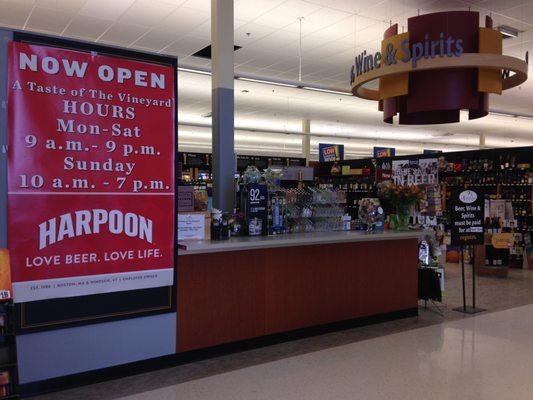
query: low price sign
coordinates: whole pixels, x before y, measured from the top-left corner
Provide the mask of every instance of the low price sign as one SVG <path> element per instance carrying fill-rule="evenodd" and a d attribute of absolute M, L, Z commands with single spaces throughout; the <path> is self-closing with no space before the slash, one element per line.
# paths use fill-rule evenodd
<path fill-rule="evenodd" d="M 173 285 L 174 194 L 175 72 L 171 65 L 157 64 L 110 56 L 14 42 L 9 44 L 8 77 L 8 131 L 9 139 L 8 162 L 8 235 L 15 302 L 20 302 Z"/>
<path fill-rule="evenodd" d="M 464 246 L 469 245 L 476 245 L 484 243 L 484 195 L 482 191 L 475 189 L 456 188 L 452 193 L 451 204 L 451 244 Z"/>

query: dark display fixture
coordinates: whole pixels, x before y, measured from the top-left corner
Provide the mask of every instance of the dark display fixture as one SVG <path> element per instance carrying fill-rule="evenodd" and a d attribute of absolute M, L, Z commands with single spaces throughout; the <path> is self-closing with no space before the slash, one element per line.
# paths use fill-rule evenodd
<path fill-rule="evenodd" d="M 490 149 L 434 154 L 422 154 L 371 159 L 346 160 L 337 164 L 339 170 L 352 171 L 348 174 L 332 174 L 333 162 L 320 163 L 318 170 L 319 183 L 332 187 L 347 190 L 347 211 L 352 217 L 356 217 L 358 200 L 364 197 L 375 197 L 377 193 L 377 182 L 390 178 L 390 170 L 381 168 L 385 165 L 391 166 L 393 160 L 420 159 L 442 157 L 446 161 L 440 165 L 439 180 L 443 202 L 443 215 L 439 219 L 449 230 L 450 224 L 449 202 L 452 191 L 458 188 L 476 188 L 482 190 L 487 200 L 504 200 L 512 204 L 514 220 L 510 221 L 508 226 L 500 226 L 501 221 L 493 219 L 485 223 L 485 232 L 509 232 L 520 236 L 533 231 L 533 147 L 521 147 L 519 148 Z M 489 240 L 487 244 L 476 246 L 483 249 L 476 258 L 476 265 L 485 264 L 492 267 L 509 265 L 521 268 L 523 260 L 523 241 L 518 239 L 514 250 L 504 249 L 494 249 Z M 387 214 L 392 211 L 384 204 Z M 351 175 L 354 170 L 361 174 Z M 364 174 L 369 168 L 371 173 Z"/>
<path fill-rule="evenodd" d="M 290 157 L 260 156 L 241 155 L 236 155 L 236 172 L 242 173 L 248 166 L 252 165 L 261 170 L 270 167 L 299 166 L 306 166 L 306 158 Z M 199 176 L 203 174 L 210 177 L 212 166 L 212 155 L 209 153 L 181 152 L 178 155 L 178 161 L 181 163 L 183 172 L 190 169 L 198 169 L 191 179 L 194 180 L 199 180 Z"/>
<path fill-rule="evenodd" d="M 19 398 L 17 391 L 18 378 L 17 369 L 16 339 L 15 336 L 15 309 L 11 301 L 1 301 L 0 304 L 0 400 Z"/>

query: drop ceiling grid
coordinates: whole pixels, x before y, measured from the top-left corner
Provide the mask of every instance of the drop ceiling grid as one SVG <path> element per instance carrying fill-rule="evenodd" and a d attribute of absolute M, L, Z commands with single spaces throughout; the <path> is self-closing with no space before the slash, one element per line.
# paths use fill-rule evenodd
<path fill-rule="evenodd" d="M 364 49 L 376 51 L 390 19 L 404 25 L 409 16 L 438 10 L 471 8 L 486 14 L 492 11 L 496 26 L 504 22 L 525 31 L 517 38 L 504 41 L 504 51 L 517 55 L 533 49 L 533 7 L 531 1 L 462 0 L 239 0 L 235 3 L 235 39 L 244 48 L 235 53 L 236 71 L 290 79 L 297 79 L 299 24 L 296 17 L 305 16 L 302 26 L 302 49 L 304 81 L 344 88 L 348 87 L 348 72 L 353 56 Z M 0 25 L 44 31 L 62 35 L 178 55 L 180 60 L 197 66 L 210 67 L 209 60 L 195 58 L 190 55 L 209 44 L 210 0 L 43 0 L 31 1 L 0 0 Z M 300 90 L 249 84 L 249 94 L 236 93 L 236 121 L 256 121 L 259 125 L 299 126 L 299 120 L 304 117 L 327 121 L 343 121 L 356 138 L 358 129 L 368 134 L 367 127 L 378 124 L 374 134 L 390 129 L 379 122 L 381 117 L 372 102 Z M 427 137 L 436 143 L 474 144 L 479 132 L 489 132 L 502 138 L 488 137 L 488 141 L 503 144 L 515 137 L 525 143 L 531 136 L 529 125 L 508 118 L 501 122 L 490 116 L 479 123 L 472 121 L 450 127 L 433 127 L 416 131 L 428 135 L 449 130 L 457 133 L 451 137 Z M 196 119 L 210 109 L 210 82 L 208 76 L 197 80 L 190 74 L 180 75 L 180 115 Z M 491 96 L 491 108 L 533 115 L 533 105 L 530 99 L 533 92 L 533 80 L 500 96 Z M 395 126 L 396 132 L 414 131 Z M 332 122 L 330 129 L 339 129 L 338 123 Z"/>

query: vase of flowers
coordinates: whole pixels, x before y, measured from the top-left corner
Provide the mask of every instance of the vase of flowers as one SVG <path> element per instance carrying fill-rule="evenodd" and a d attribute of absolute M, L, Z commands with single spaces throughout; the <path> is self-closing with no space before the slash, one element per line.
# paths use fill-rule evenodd
<path fill-rule="evenodd" d="M 421 201 L 425 197 L 423 192 L 417 185 L 398 185 L 394 183 L 390 183 L 381 187 L 380 197 L 389 202 L 394 208 L 396 213 L 390 216 L 390 223 L 391 229 L 400 230 L 407 230 L 409 223 L 409 209 Z"/>

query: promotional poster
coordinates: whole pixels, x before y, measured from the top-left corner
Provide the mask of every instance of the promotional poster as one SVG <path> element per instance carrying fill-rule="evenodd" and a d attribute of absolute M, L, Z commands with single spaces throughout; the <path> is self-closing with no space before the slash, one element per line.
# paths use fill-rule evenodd
<path fill-rule="evenodd" d="M 15 302 L 20 302 L 173 285 L 175 109 L 175 72 L 171 66 L 50 47 L 11 42 L 9 46 L 8 87 L 8 132 L 10 146 L 8 156 L 8 234 Z"/>
<path fill-rule="evenodd" d="M 433 185 L 438 184 L 438 159 L 434 158 L 429 159 L 401 160 L 394 160 L 392 163 L 392 177 L 395 184 L 402 185 Z"/>

